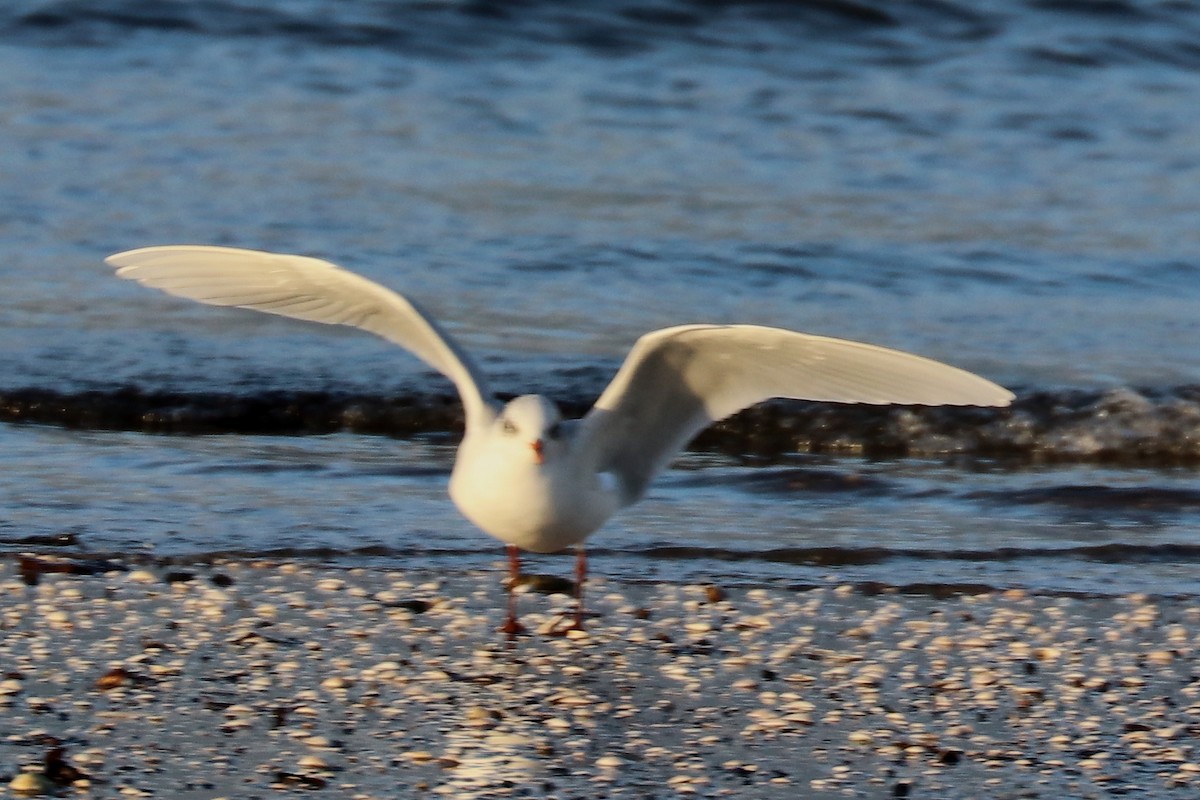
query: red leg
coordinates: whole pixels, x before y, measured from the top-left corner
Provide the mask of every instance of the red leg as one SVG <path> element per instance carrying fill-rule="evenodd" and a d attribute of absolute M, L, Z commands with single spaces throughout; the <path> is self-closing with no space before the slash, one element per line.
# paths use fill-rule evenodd
<path fill-rule="evenodd" d="M 578 630 L 583 630 L 584 608 L 584 585 L 586 581 L 587 571 L 586 551 L 584 545 L 580 543 L 577 547 L 577 554 L 575 572 L 576 586 L 575 584 L 576 606 L 574 628 Z"/>
<path fill-rule="evenodd" d="M 508 586 L 508 607 L 506 623 L 498 630 L 511 636 L 525 632 L 525 628 L 518 622 L 516 613 L 517 599 L 514 591 L 520 575 L 520 560 L 518 548 L 510 543 L 507 547 L 510 574 Z"/>

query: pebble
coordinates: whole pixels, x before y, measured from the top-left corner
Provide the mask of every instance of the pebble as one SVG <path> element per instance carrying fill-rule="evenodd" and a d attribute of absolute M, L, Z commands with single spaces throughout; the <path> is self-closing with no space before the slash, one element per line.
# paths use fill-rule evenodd
<path fill-rule="evenodd" d="M 109 691 L 127 685 L 132 680 L 132 676 L 128 671 L 121 667 L 116 667 L 98 678 L 95 683 L 95 688 L 101 691 Z"/>
<path fill-rule="evenodd" d="M 14 794 L 29 796 L 48 794 L 56 788 L 49 780 L 39 773 L 20 772 L 9 783 L 9 788 Z"/>

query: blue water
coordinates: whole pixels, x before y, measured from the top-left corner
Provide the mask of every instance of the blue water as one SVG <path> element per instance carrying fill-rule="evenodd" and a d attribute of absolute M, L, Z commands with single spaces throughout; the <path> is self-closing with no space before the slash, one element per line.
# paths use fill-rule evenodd
<path fill-rule="evenodd" d="M 1019 585 L 1058 591 L 1192 591 L 1199 543 L 1200 363 L 1200 6 L 1190 2 L 841 3 L 667 2 L 519 4 L 274 0 L 251 3 L 13 2 L 0 11 L 0 228 L 6 325 L 0 326 L 0 391 L 44 387 L 75 398 L 126 387 L 187 393 L 349 390 L 383 397 L 449 389 L 412 359 L 372 337 L 184 303 L 114 280 L 101 260 L 110 252 L 156 243 L 218 243 L 324 256 L 419 298 L 482 360 L 501 391 L 593 396 L 641 332 L 687 321 L 752 321 L 902 347 L 976 371 L 1045 403 L 994 425 L 1012 443 L 1036 432 L 1043 459 L 955 458 L 956 441 L 921 457 L 870 461 L 846 452 L 756 466 L 735 458 L 691 455 L 595 541 L 597 570 L 637 578 Z M 492 563 L 496 546 L 459 519 L 443 494 L 453 440 L 402 440 L 347 434 L 317 437 L 173 436 L 9 424 L 0 428 L 0 538 L 11 552 L 27 537 L 75 531 L 79 550 L 175 556 L 296 550 L 317 558 L 396 563 L 415 558 L 451 569 Z M 1190 458 L 1113 465 L 1098 452 L 1181 449 Z"/>

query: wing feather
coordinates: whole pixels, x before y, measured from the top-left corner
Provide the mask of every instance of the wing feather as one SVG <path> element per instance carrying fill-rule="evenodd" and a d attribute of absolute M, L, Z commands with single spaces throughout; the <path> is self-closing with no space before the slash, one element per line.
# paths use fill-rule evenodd
<path fill-rule="evenodd" d="M 308 257 L 212 246 L 166 246 L 137 249 L 112 255 L 105 260 L 117 269 L 117 275 L 172 294 L 210 305 L 241 307 L 302 320 L 354 327 L 371 332 L 406 349 L 453 381 L 462 399 L 469 427 L 489 418 L 494 413 L 484 377 L 472 360 L 424 309 L 410 299 L 326 261 Z"/>
<path fill-rule="evenodd" d="M 777 397 L 844 403 L 1005 406 L 1014 398 L 1011 392 L 972 373 L 916 355 L 863 343 L 752 325 L 687 325 L 652 332 L 639 339 L 609 386 L 583 421 L 577 446 L 599 472 L 612 472 L 622 485 L 624 503 L 632 503 L 643 494 L 648 484 L 701 429 L 746 407 Z"/>

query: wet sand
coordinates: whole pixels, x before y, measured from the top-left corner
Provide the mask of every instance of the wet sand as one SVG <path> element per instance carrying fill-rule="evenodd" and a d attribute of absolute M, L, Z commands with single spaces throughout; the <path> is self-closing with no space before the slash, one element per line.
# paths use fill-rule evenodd
<path fill-rule="evenodd" d="M 1097 599 L 1031 596 L 1019 591 L 938 598 L 829 586 L 799 591 L 778 587 L 729 591 L 724 600 L 703 586 L 637 585 L 598 580 L 589 585 L 595 616 L 585 637 L 546 635 L 570 604 L 566 596 L 525 594 L 521 601 L 523 619 L 535 632 L 510 642 L 498 632 L 503 594 L 499 571 L 444 576 L 401 571 L 324 568 L 306 564 L 231 563 L 193 569 L 191 577 L 155 567 L 91 575 L 48 574 L 26 586 L 13 561 L 0 562 L 0 715 L 0 786 L 56 787 L 39 774 L 46 752 L 65 748 L 50 770 L 68 796 L 214 798 L 272 797 L 282 790 L 313 790 L 326 797 L 864 797 L 1011 798 L 1131 795 L 1190 798 L 1200 789 L 1200 679 L 1195 670 L 1200 610 L 1189 600 L 1136 597 Z"/>

